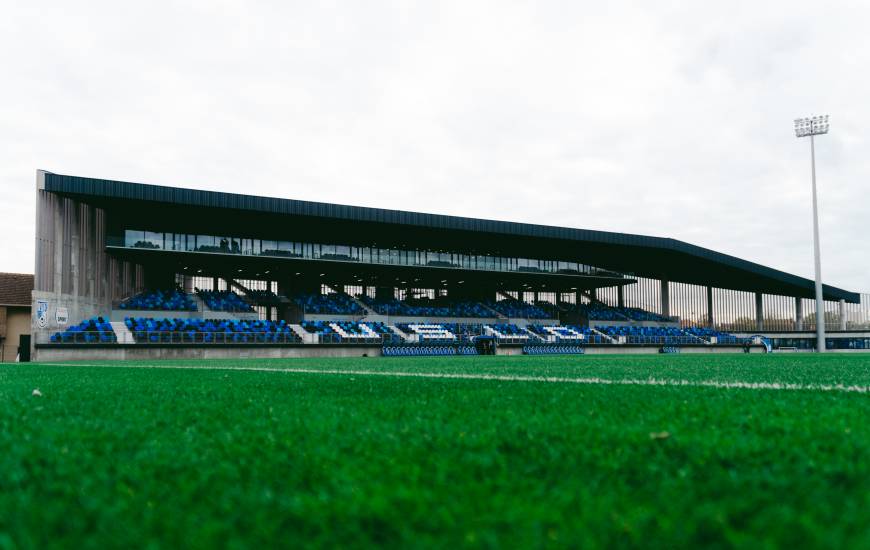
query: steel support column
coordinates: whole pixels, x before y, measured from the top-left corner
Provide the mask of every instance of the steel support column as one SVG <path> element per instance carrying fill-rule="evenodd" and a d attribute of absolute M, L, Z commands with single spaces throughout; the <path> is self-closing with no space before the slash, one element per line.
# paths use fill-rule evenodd
<path fill-rule="evenodd" d="M 756 318 L 756 330 L 760 331 L 764 330 L 763 313 L 763 295 L 757 291 L 755 294 Z"/>

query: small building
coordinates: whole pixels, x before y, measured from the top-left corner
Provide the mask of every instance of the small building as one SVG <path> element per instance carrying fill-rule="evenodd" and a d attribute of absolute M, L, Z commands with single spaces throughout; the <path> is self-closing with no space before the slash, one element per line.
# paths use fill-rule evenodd
<path fill-rule="evenodd" d="M 29 358 L 30 352 L 31 318 L 31 295 L 34 288 L 34 278 L 33 274 L 0 273 L 0 362 L 16 362 L 20 349 L 25 351 L 25 359 Z"/>

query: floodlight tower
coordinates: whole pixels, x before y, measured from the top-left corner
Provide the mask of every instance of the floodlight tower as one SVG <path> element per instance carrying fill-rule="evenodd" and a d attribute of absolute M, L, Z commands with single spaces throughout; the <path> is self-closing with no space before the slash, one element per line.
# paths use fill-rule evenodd
<path fill-rule="evenodd" d="M 816 323 L 817 353 L 825 352 L 825 336 L 824 305 L 821 272 L 818 213 L 814 142 L 814 136 L 828 134 L 829 124 L 829 115 L 795 119 L 794 125 L 797 138 L 810 137 L 811 149 L 812 193 L 814 241 L 816 314 Z"/>

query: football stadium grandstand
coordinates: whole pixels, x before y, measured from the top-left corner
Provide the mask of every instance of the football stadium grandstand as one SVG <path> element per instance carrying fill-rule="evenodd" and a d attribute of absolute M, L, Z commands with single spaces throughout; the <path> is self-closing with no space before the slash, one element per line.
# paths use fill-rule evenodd
<path fill-rule="evenodd" d="M 268 356 L 384 355 L 389 356 L 503 354 L 644 353 L 679 352 L 699 353 L 813 349 L 815 342 L 814 286 L 811 280 L 673 239 L 261 197 L 68 176 L 37 171 L 36 246 L 31 355 L 38 360 Z M 870 350 L 870 295 L 824 285 L 828 350 Z"/>

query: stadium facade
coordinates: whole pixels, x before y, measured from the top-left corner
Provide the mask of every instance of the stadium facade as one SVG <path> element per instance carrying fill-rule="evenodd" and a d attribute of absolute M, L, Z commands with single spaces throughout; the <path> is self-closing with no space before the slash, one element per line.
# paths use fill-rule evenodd
<path fill-rule="evenodd" d="M 35 276 L 32 309 L 33 357 L 43 360 L 94 357 L 129 357 L 347 354 L 418 353 L 422 344 L 431 353 L 474 353 L 462 343 L 493 341 L 504 352 L 572 351 L 646 350 L 737 351 L 761 334 L 772 347 L 807 349 L 814 345 L 814 283 L 808 279 L 673 239 L 205 191 L 37 172 Z M 870 295 L 824 285 L 828 348 L 853 350 L 870 349 Z"/>

